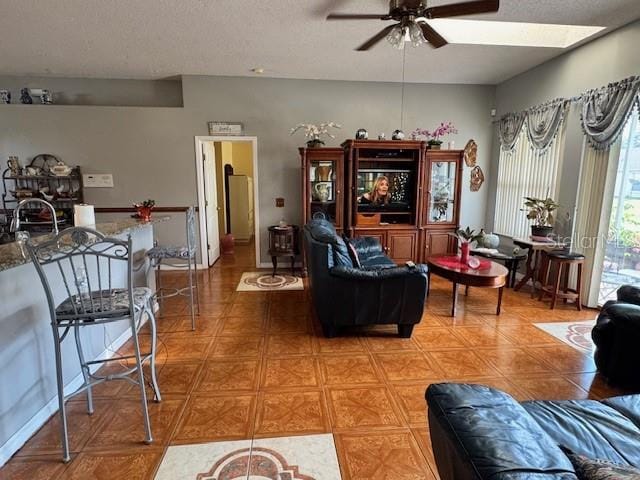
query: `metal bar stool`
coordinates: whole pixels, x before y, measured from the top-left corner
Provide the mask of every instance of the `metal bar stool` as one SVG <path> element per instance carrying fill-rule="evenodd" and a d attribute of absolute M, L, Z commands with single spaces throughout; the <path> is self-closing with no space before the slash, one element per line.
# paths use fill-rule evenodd
<path fill-rule="evenodd" d="M 56 368 L 57 390 L 62 432 L 63 460 L 67 463 L 70 459 L 65 401 L 86 390 L 88 414 L 93 414 L 92 387 L 109 380 L 123 379 L 139 385 L 145 430 L 145 443 L 152 443 L 152 438 L 144 380 L 143 362 L 150 361 L 151 381 L 156 401 L 161 401 L 155 370 L 156 328 L 152 302 L 152 290 L 146 287 L 133 287 L 132 244 L 130 236 L 127 241 L 106 237 L 99 232 L 86 228 L 77 227 L 66 229 L 51 239 L 36 245 L 26 243 L 27 249 L 43 285 L 49 306 L 54 341 Z M 116 356 L 108 359 L 86 360 L 79 329 L 118 321 L 129 321 L 134 349 L 134 355 Z M 84 380 L 83 385 L 73 393 L 64 396 L 61 343 L 72 329 L 74 334 L 76 347 Z M 135 358 L 135 366 L 118 373 L 104 376 L 95 373 L 99 366 L 107 362 L 120 361 Z M 138 338 L 138 333 L 145 317 L 149 319 L 151 330 L 151 352 L 141 354 Z M 125 280 L 114 280 L 114 275 L 125 272 Z M 137 373 L 137 380 L 131 377 Z"/>
<path fill-rule="evenodd" d="M 195 330 L 195 316 L 199 314 L 199 298 L 196 257 L 195 207 L 191 206 L 186 212 L 186 236 L 187 244 L 178 246 L 164 246 L 156 245 L 146 253 L 151 261 L 152 268 L 156 268 L 156 280 L 157 288 L 156 297 L 162 307 L 162 300 L 168 298 L 180 295 L 189 298 L 192 330 Z M 165 288 L 161 287 L 161 281 L 160 268 L 163 263 L 173 267 L 187 269 L 188 271 L 188 286 L 181 288 Z M 195 303 L 194 300 L 194 291 L 195 293 Z"/>
<path fill-rule="evenodd" d="M 543 285 L 540 291 L 539 300 L 543 300 L 546 294 L 551 296 L 551 304 L 550 308 L 554 309 L 558 298 L 563 299 L 565 304 L 569 300 L 574 300 L 578 310 L 581 311 L 582 307 L 581 302 L 582 270 L 585 256 L 581 254 L 564 251 L 565 252 L 549 252 L 546 256 L 546 260 L 541 278 Z M 576 289 L 568 288 L 570 270 L 572 265 L 577 265 L 577 278 Z M 549 284 L 549 275 L 553 276 Z"/>

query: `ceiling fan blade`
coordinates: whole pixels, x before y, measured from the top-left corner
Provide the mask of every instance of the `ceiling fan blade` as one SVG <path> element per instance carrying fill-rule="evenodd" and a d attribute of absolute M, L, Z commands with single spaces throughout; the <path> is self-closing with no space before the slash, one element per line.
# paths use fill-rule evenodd
<path fill-rule="evenodd" d="M 424 12 L 424 17 L 431 19 L 478 14 L 495 12 L 499 10 L 499 0 L 477 0 L 473 1 L 452 4 L 427 8 Z"/>
<path fill-rule="evenodd" d="M 433 48 L 439 48 L 449 43 L 432 27 L 424 22 L 420 22 L 419 25 L 425 38 L 428 42 Z"/>
<path fill-rule="evenodd" d="M 386 14 L 348 14 L 332 13 L 325 18 L 328 20 L 358 20 L 379 19 L 383 20 L 391 18 Z"/>
<path fill-rule="evenodd" d="M 391 31 L 397 24 L 393 24 L 386 27 L 357 48 L 355 49 L 358 51 L 364 51 L 368 50 L 388 35 Z"/>

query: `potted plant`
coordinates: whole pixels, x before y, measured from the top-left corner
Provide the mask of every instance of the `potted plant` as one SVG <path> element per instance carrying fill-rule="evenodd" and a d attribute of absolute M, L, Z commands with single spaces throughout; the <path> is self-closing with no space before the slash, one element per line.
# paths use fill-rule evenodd
<path fill-rule="evenodd" d="M 554 212 L 561 206 L 549 197 L 545 199 L 533 197 L 525 197 L 525 210 L 527 213 L 527 218 L 535 221 L 531 226 L 531 235 L 537 237 L 548 237 L 552 232 L 555 219 Z"/>
<path fill-rule="evenodd" d="M 481 238 L 482 234 L 476 234 L 474 230 L 467 226 L 466 229 L 461 229 L 461 228 L 456 231 L 456 235 L 460 243 L 461 255 L 460 262 L 466 265 L 469 260 L 470 244 L 475 241 Z"/>
<path fill-rule="evenodd" d="M 450 134 L 457 134 L 458 132 L 454 125 L 450 121 L 446 123 L 442 122 L 435 130 L 431 131 L 418 128 L 412 132 L 412 138 L 417 139 L 421 137 L 426 138 L 430 149 L 440 149 L 442 143 L 441 137 Z"/>
<path fill-rule="evenodd" d="M 304 129 L 305 136 L 308 139 L 306 143 L 308 148 L 312 148 L 319 147 L 325 143 L 320 137 L 324 135 L 334 139 L 336 137 L 329 132 L 329 128 L 341 128 L 340 125 L 333 122 L 326 122 L 318 125 L 312 124 L 299 124 L 290 130 L 290 134 L 292 135 L 301 129 Z"/>
<path fill-rule="evenodd" d="M 149 221 L 151 218 L 151 212 L 155 205 L 155 201 L 151 199 L 148 199 L 140 203 L 134 203 L 133 205 L 136 209 L 138 218 L 144 221 Z"/>

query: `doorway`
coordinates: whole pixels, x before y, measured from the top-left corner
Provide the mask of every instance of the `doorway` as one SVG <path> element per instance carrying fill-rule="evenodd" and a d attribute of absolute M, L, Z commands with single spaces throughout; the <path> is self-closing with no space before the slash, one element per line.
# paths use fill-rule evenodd
<path fill-rule="evenodd" d="M 256 267 L 258 262 L 260 244 L 259 237 L 258 196 L 257 173 L 257 137 L 233 136 L 196 136 L 195 141 L 196 163 L 200 232 L 201 256 L 210 267 L 220 256 L 220 238 L 229 233 L 234 236 L 236 245 L 248 245 L 254 241 L 256 256 Z"/>

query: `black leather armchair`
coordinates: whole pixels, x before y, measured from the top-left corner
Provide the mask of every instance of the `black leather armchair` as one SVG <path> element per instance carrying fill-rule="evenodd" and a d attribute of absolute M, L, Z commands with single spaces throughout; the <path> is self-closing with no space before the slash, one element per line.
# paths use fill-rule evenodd
<path fill-rule="evenodd" d="M 506 393 L 480 385 L 444 383 L 430 385 L 426 392 L 428 407 L 429 431 L 435 460 L 441 480 L 552 480 L 578 480 L 574 467 L 560 446 L 593 459 L 600 459 L 640 468 L 640 395 L 629 395 L 601 400 L 531 401 L 519 403 Z"/>
<path fill-rule="evenodd" d="M 397 324 L 399 336 L 410 337 L 415 324 L 420 322 L 423 313 L 427 286 L 426 265 L 417 265 L 413 268 L 396 266 L 383 252 L 382 246 L 373 238 L 355 239 L 353 243 L 362 268 L 354 267 L 345 242 L 336 233 L 332 224 L 324 220 L 314 220 L 304 227 L 304 248 L 314 309 L 327 338 L 335 336 L 341 327 L 381 324 Z"/>
<path fill-rule="evenodd" d="M 598 317 L 596 325 L 592 331 L 592 338 L 596 346 L 595 355 L 595 362 L 598 369 L 611 383 L 632 388 L 640 392 L 640 288 L 624 284 L 617 292 L 617 300 L 609 301 L 604 305 Z"/>

